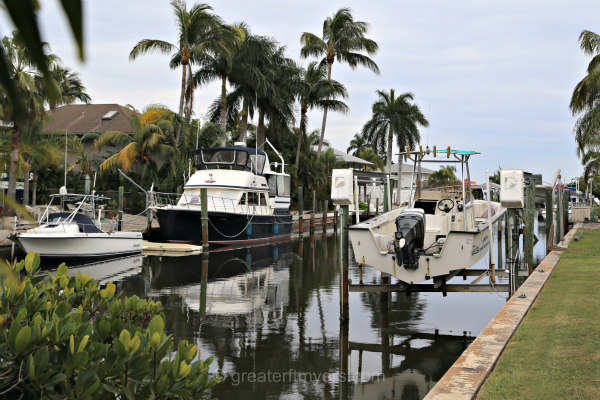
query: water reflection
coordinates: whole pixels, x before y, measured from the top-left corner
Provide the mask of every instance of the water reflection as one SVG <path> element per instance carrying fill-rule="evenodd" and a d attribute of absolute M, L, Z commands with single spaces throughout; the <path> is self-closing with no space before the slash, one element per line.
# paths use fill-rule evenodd
<path fill-rule="evenodd" d="M 479 332 L 505 301 L 485 294 L 475 294 L 486 307 L 455 314 L 453 323 L 440 324 L 429 315 L 431 309 L 439 311 L 435 306 L 459 308 L 467 300 L 457 295 L 444 298 L 437 294 L 350 294 L 350 323 L 340 330 L 339 265 L 347 252 L 339 252 L 340 238 L 316 236 L 302 240 L 249 248 L 213 251 L 208 254 L 183 257 L 146 257 L 139 275 L 126 277 L 118 283 L 119 289 L 128 294 L 160 300 L 165 308 L 169 332 L 179 339 L 187 339 L 197 343 L 204 357 L 215 356 L 210 372 L 224 375 L 226 379 L 214 388 L 213 395 L 226 399 L 271 398 L 400 398 L 423 397 L 469 343 L 470 339 L 462 335 L 463 330 Z M 380 277 L 375 270 L 364 271 L 364 280 L 371 283 Z M 352 277 L 357 276 L 357 266 L 351 259 L 347 259 Z M 446 334 L 434 334 L 437 328 Z"/>
<path fill-rule="evenodd" d="M 275 398 L 418 399 L 424 396 L 506 301 L 506 293 L 450 293 L 444 298 L 441 293 L 349 293 L 349 323 L 340 325 L 340 266 L 347 264 L 352 282 L 358 282 L 358 268 L 350 253 L 342 248 L 342 238 L 336 236 L 314 237 L 250 248 L 226 249 L 185 257 L 136 256 L 77 266 L 69 264 L 72 274 L 80 270 L 104 283 L 112 279 L 123 293 L 161 301 L 167 317 L 167 330 L 177 338 L 196 342 L 204 357 L 215 356 L 210 372 L 224 375 L 226 379 L 214 388 L 213 395 L 225 399 Z M 363 272 L 364 283 L 380 282 L 380 272 L 366 267 Z M 535 225 L 540 241 L 535 248 L 536 258 L 543 258 L 544 248 L 543 229 Z M 475 268 L 487 268 L 485 259 Z M 457 283 L 463 278 L 454 278 L 452 283 Z M 498 278 L 500 284 L 508 278 Z"/>

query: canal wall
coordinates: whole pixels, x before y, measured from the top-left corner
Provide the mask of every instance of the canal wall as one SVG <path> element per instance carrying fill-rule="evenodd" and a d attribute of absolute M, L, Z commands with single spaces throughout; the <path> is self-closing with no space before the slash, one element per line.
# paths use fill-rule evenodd
<path fill-rule="evenodd" d="M 547 281 L 562 255 L 562 251 L 555 250 L 550 252 L 527 279 L 459 358 L 426 396 L 425 400 L 468 399 L 474 399 L 487 378 L 490 374 L 508 342 L 516 330 Z M 571 229 L 558 246 L 566 248 L 582 224 L 578 223 Z"/>

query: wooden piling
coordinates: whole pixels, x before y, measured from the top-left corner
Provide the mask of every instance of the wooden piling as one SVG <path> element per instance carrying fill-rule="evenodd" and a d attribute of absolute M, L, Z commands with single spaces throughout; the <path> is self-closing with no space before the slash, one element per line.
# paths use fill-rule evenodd
<path fill-rule="evenodd" d="M 299 234 L 302 235 L 304 230 L 304 221 L 303 216 L 304 210 L 304 206 L 303 199 L 304 201 L 303 194 L 303 187 L 298 187 L 298 199 L 299 219 Z"/>
<path fill-rule="evenodd" d="M 310 221 L 310 235 L 312 236 L 314 235 L 315 227 L 315 222 L 316 202 L 316 191 L 313 190 L 312 210 L 311 212 Z"/>
<path fill-rule="evenodd" d="M 564 235 L 563 214 L 562 209 L 564 204 L 562 200 L 563 196 L 563 190 L 558 188 L 557 199 L 557 210 L 555 230 L 555 237 L 554 241 L 557 245 L 561 240 Z"/>
<path fill-rule="evenodd" d="M 525 231 L 523 240 L 524 252 L 524 260 L 528 266 L 529 274 L 531 274 L 533 270 L 534 223 L 535 213 L 535 186 L 530 185 L 526 187 L 525 223 Z"/>
<path fill-rule="evenodd" d="M 376 198 L 375 212 L 375 216 L 379 215 L 378 214 L 379 204 L 379 197 Z"/>
<path fill-rule="evenodd" d="M 383 209 L 384 213 L 389 211 L 388 208 L 388 188 L 387 184 L 384 184 L 384 188 Z"/>
<path fill-rule="evenodd" d="M 122 230 L 123 218 L 123 208 L 124 188 L 123 186 L 119 186 L 118 191 L 118 215 L 117 226 L 117 230 L 120 231 Z"/>
<path fill-rule="evenodd" d="M 207 190 L 206 188 L 200 188 L 201 202 L 201 215 L 202 233 L 202 237 L 203 249 L 208 249 L 209 244 L 208 221 L 209 223 L 208 216 L 208 210 L 207 212 L 208 207 Z"/>
<path fill-rule="evenodd" d="M 348 206 L 342 206 L 343 210 L 343 214 L 342 225 L 343 225 L 341 237 L 340 250 L 341 254 L 340 261 L 340 322 L 342 326 L 347 326 L 349 318 L 349 271 L 348 230 L 346 229 L 348 222 Z"/>
<path fill-rule="evenodd" d="M 497 264 L 496 266 L 499 270 L 503 269 L 502 247 L 502 221 L 504 217 L 502 215 L 497 221 Z"/>
<path fill-rule="evenodd" d="M 334 232 L 337 232 L 338 224 L 338 212 L 337 208 L 334 208 L 333 224 L 333 228 Z"/>
<path fill-rule="evenodd" d="M 204 317 L 206 313 L 207 297 L 207 281 L 209 265 L 209 252 L 205 251 L 202 255 L 202 260 L 201 283 L 201 291 L 199 312 L 200 316 Z"/>
<path fill-rule="evenodd" d="M 325 234 L 327 230 L 327 220 L 328 204 L 328 200 L 324 200 L 323 202 L 322 219 L 322 228 L 323 234 Z"/>
<path fill-rule="evenodd" d="M 569 222 L 568 209 L 570 201 L 569 191 L 565 190 L 563 194 L 563 229 L 561 237 L 561 241 L 563 240 L 564 236 L 568 233 L 569 229 Z"/>
<path fill-rule="evenodd" d="M 546 239 L 547 242 L 552 242 L 553 237 L 549 236 L 550 234 L 550 228 L 554 221 L 553 214 L 553 205 L 552 196 L 553 188 L 548 188 L 545 192 L 546 221 L 545 229 Z M 555 243 L 550 243 L 553 244 Z"/>

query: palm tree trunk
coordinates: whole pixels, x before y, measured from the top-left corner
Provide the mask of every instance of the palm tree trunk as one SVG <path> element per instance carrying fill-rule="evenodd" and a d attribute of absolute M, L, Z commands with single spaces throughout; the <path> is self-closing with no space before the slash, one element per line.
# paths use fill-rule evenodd
<path fill-rule="evenodd" d="M 7 199 L 16 200 L 16 187 L 17 175 L 18 159 L 20 144 L 20 123 L 15 120 L 14 123 L 14 128 L 12 134 L 12 144 L 9 159 L 9 164 L 8 169 L 9 179 L 7 191 Z M 12 208 L 5 205 L 3 213 L 4 216 L 16 216 L 16 211 Z"/>
<path fill-rule="evenodd" d="M 242 113 L 240 125 L 240 141 L 245 142 L 246 142 L 247 127 L 248 121 L 248 103 L 246 99 L 247 98 L 244 98 L 242 106 Z"/>
<path fill-rule="evenodd" d="M 298 138 L 297 151 L 295 160 L 295 164 L 298 168 L 300 157 L 302 140 L 304 135 L 305 115 L 307 114 L 303 111 L 302 110 L 301 115 L 300 124 L 298 132 Z"/>
<path fill-rule="evenodd" d="M 191 64 L 188 64 L 189 80 L 188 95 L 189 93 L 188 100 L 188 109 L 186 115 L 186 120 L 189 124 L 190 121 L 193 109 L 194 95 L 194 91 L 193 76 L 191 66 Z"/>
<path fill-rule="evenodd" d="M 28 169 L 24 172 L 23 191 L 23 205 L 29 205 L 29 169 Z"/>
<path fill-rule="evenodd" d="M 34 172 L 33 178 L 32 191 L 32 206 L 36 206 L 37 200 L 37 188 L 38 174 Z"/>
<path fill-rule="evenodd" d="M 226 124 L 227 100 L 226 83 L 227 79 L 226 76 L 222 76 L 221 90 L 220 111 L 220 127 L 222 132 L 225 133 L 226 131 Z"/>
<path fill-rule="evenodd" d="M 328 108 L 326 105 L 324 108 L 322 124 L 321 133 L 317 154 L 318 157 L 320 157 L 322 149 L 322 144 L 323 144 L 327 118 Z M 332 63 L 328 63 L 328 81 L 332 81 L 331 80 Z"/>
<path fill-rule="evenodd" d="M 265 132 L 264 121 L 265 113 L 262 107 L 259 107 L 258 125 L 257 128 L 257 146 L 260 150 L 264 147 L 265 139 Z"/>
<path fill-rule="evenodd" d="M 186 65 L 183 65 L 182 72 L 181 90 L 179 108 L 179 122 L 177 131 L 175 139 L 176 145 L 178 144 L 183 120 L 184 116 L 183 115 L 184 103 L 186 88 L 186 74 L 187 70 Z"/>

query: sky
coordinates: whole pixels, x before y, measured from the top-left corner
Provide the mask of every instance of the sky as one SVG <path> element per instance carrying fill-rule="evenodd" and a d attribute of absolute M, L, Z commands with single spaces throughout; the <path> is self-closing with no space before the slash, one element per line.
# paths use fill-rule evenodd
<path fill-rule="evenodd" d="M 360 66 L 355 71 L 340 63 L 333 64 L 332 78 L 346 85 L 349 94 L 347 115 L 329 112 L 325 137 L 332 146 L 345 151 L 351 139 L 371 116 L 371 106 L 377 99 L 376 90 L 394 90 L 398 93 L 413 92 L 416 102 L 431 124 L 421 130 L 422 145 L 479 151 L 481 155 L 473 156 L 470 164 L 472 179 L 483 183 L 486 168 L 492 173 L 499 168 L 517 168 L 543 175 L 544 182 L 550 182 L 559 167 L 565 180 L 582 175 L 582 167 L 576 155 L 573 128 L 577 117 L 571 115 L 568 106 L 573 89 L 584 76 L 589 59 L 579 48 L 578 35 L 585 29 L 600 33 L 600 1 L 516 0 L 493 1 L 473 0 L 445 1 L 437 0 L 403 1 L 327 1 L 221 0 L 208 2 L 227 23 L 245 21 L 253 34 L 271 36 L 287 47 L 287 56 L 307 65 L 310 60 L 300 60 L 300 35 L 307 31 L 321 36 L 323 20 L 342 7 L 350 7 L 355 19 L 369 23 L 367 36 L 379 43 L 379 52 L 372 57 L 381 70 L 380 76 Z M 77 60 L 75 47 L 58 1 L 42 1 L 39 15 L 43 38 L 67 65 L 79 73 L 94 103 L 130 104 L 140 109 L 149 104 L 159 103 L 177 111 L 182 70 L 170 70 L 168 55 L 147 55 L 130 62 L 128 55 L 135 44 L 141 39 L 159 39 L 175 43 L 177 31 L 169 0 L 115 1 L 83 0 L 86 58 L 82 64 Z M 218 83 L 198 88 L 193 109 L 196 117 L 202 116 L 219 92 Z M 309 130 L 321 128 L 322 112 L 309 113 Z M 0 33 L 6 35 L 12 28 L 3 17 L 0 21 Z"/>

